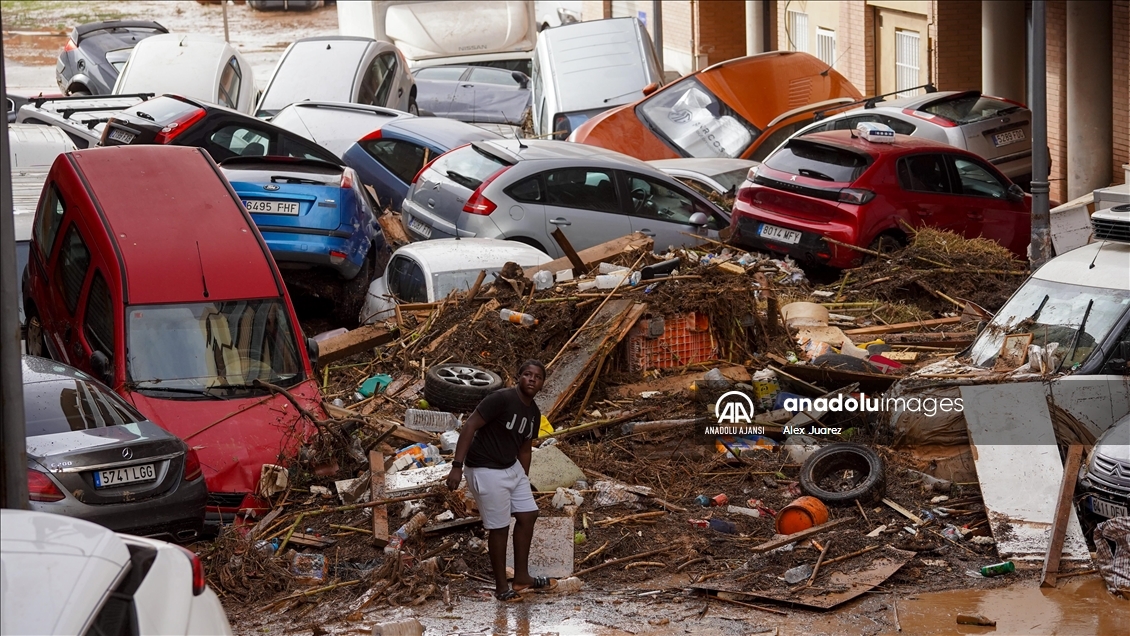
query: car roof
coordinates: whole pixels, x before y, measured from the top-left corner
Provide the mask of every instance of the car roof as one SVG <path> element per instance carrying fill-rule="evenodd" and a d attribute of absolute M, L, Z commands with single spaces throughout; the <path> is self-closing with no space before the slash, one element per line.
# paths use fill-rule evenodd
<path fill-rule="evenodd" d="M 522 140 L 512 139 L 503 139 L 486 142 L 501 149 L 522 161 L 571 159 L 590 160 L 602 160 L 612 163 L 618 163 L 638 169 L 658 171 L 643 161 L 616 151 L 596 146 L 559 140 L 529 139 Z"/>
<path fill-rule="evenodd" d="M 623 17 L 572 23 L 546 30 L 538 36 L 552 61 L 553 74 L 546 73 L 555 83 L 560 112 L 570 112 L 612 106 L 636 101 L 644 96 L 641 92 L 648 82 L 648 62 L 642 52 L 639 21 L 634 17 Z"/>
<path fill-rule="evenodd" d="M 170 33 L 146 38 L 137 43 L 124 70 L 120 88 L 123 93 L 133 92 L 140 89 L 147 92 L 188 94 L 211 101 L 219 71 L 226 58 L 239 53 L 222 39 L 212 36 Z"/>
<path fill-rule="evenodd" d="M 264 244 L 244 210 L 206 152 L 199 148 L 159 145 L 103 147 L 66 153 L 87 184 L 117 247 L 125 269 L 127 304 L 182 303 L 280 297 L 281 291 Z"/>
<path fill-rule="evenodd" d="M 919 95 L 890 99 L 886 99 L 876 102 L 875 108 L 892 108 L 900 110 L 909 108 L 916 109 L 936 102 L 943 101 L 953 96 L 965 94 L 976 95 L 980 95 L 980 91 L 938 91 L 931 93 L 923 93 Z"/>
<path fill-rule="evenodd" d="M 676 158 L 646 161 L 646 163 L 654 168 L 662 170 L 674 169 L 700 173 L 708 176 L 712 176 L 742 169 L 747 169 L 759 163 L 753 160 L 734 158 Z"/>
<path fill-rule="evenodd" d="M 62 515 L 28 510 L 2 509 L 0 515 L 3 531 L 0 535 L 0 557 L 4 570 L 3 592 L 0 596 L 0 632 L 7 634 L 80 634 L 107 593 L 130 561 L 130 553 L 122 539 L 112 531 L 94 523 Z"/>
<path fill-rule="evenodd" d="M 503 139 L 501 135 L 481 127 L 453 119 L 441 117 L 407 117 L 388 122 L 383 129 L 420 137 L 436 145 L 450 149 L 473 141 Z"/>
<path fill-rule="evenodd" d="M 873 156 L 908 154 L 912 152 L 924 150 L 935 150 L 944 151 L 955 154 L 971 154 L 966 151 L 947 144 L 915 136 L 895 134 L 893 143 L 877 143 L 868 141 L 852 131 L 848 130 L 832 130 L 812 133 L 790 139 L 789 143 L 797 141 L 819 142 L 857 151 Z"/>
<path fill-rule="evenodd" d="M 423 265 L 431 273 L 479 270 L 486 268 L 499 268 L 507 262 L 515 262 L 524 267 L 544 264 L 554 260 L 549 255 L 531 246 L 514 241 L 484 238 L 464 238 L 460 239 L 437 239 L 411 243 L 398 248 L 394 255 L 407 255 Z"/>
<path fill-rule="evenodd" d="M 341 102 L 296 102 L 281 108 L 271 120 L 273 124 L 312 140 L 338 156 L 342 156 L 349 147 L 359 139 L 399 119 L 414 118 L 413 115 L 381 107 Z"/>
<path fill-rule="evenodd" d="M 1100 241 L 1083 246 L 1051 259 L 1031 276 L 1037 279 L 1083 286 L 1130 291 L 1130 268 L 1126 267 L 1130 260 L 1130 243 L 1110 241 Z"/>
<path fill-rule="evenodd" d="M 367 51 L 369 46 L 377 43 L 375 39 L 365 37 L 328 35 L 312 37 L 295 40 L 291 46 L 293 51 L 304 49 L 303 53 L 308 55 L 307 51 L 317 50 L 322 51 L 332 51 L 325 57 L 345 58 L 354 59 L 359 57 Z M 327 45 L 324 43 L 338 43 L 336 48 L 331 44 Z"/>
<path fill-rule="evenodd" d="M 61 380 L 80 379 L 86 381 L 93 381 L 92 377 L 73 367 L 53 360 L 29 355 L 21 355 L 23 385 Z"/>

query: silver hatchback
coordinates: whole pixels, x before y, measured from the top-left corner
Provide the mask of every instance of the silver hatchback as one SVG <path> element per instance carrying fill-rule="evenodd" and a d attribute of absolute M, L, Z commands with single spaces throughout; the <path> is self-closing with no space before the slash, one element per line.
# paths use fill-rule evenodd
<path fill-rule="evenodd" d="M 718 239 L 718 231 L 729 226 L 729 213 L 670 176 L 637 159 L 598 147 L 553 140 L 495 140 L 470 143 L 444 154 L 423 169 L 413 181 L 402 208 L 404 224 L 414 240 L 463 237 L 495 238 L 523 242 L 559 258 L 563 253 L 551 234 L 559 228 L 577 251 L 636 231 L 655 238 L 655 250 L 695 243 L 694 235 Z"/>

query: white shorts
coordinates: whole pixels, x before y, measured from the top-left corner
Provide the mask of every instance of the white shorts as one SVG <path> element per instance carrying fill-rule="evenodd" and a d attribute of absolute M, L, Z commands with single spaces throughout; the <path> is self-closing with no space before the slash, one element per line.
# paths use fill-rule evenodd
<path fill-rule="evenodd" d="M 515 463 L 507 469 L 497 469 L 478 467 L 466 467 L 464 471 L 468 486 L 477 503 L 483 527 L 488 530 L 508 528 L 513 513 L 534 512 L 539 510 L 532 495 L 530 483 L 519 461 Z"/>

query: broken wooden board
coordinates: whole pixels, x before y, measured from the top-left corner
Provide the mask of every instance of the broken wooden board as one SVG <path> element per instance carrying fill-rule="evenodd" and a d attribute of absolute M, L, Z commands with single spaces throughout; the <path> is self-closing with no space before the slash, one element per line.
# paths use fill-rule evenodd
<path fill-rule="evenodd" d="M 923 328 L 940 326 L 960 323 L 962 319 L 960 316 L 951 317 L 885 325 L 880 325 L 851 329 L 843 332 L 847 335 L 867 335 L 896 333 L 911 330 L 917 328 Z"/>
<path fill-rule="evenodd" d="M 477 516 L 473 516 L 439 523 L 423 527 L 422 532 L 424 535 L 429 536 L 476 526 L 481 524 L 481 518 Z"/>
<path fill-rule="evenodd" d="M 694 383 L 703 379 L 705 372 L 699 372 L 682 375 L 665 377 L 616 387 L 614 391 L 618 397 L 631 398 L 639 397 L 640 393 L 648 391 L 677 391 L 689 388 Z M 724 366 L 719 369 L 724 377 L 734 382 L 748 383 L 752 380 L 747 368 L 740 366 Z"/>
<path fill-rule="evenodd" d="M 390 212 L 381 215 L 377 220 L 381 227 L 386 240 L 389 244 L 397 246 L 407 244 L 412 241 L 404 228 L 402 218 L 399 214 Z"/>
<path fill-rule="evenodd" d="M 816 586 L 795 591 L 784 589 L 777 591 L 746 590 L 723 583 L 690 586 L 690 588 L 708 592 L 733 594 L 739 600 L 771 600 L 821 609 L 830 609 L 853 599 L 871 590 L 881 584 L 917 555 L 915 552 L 906 551 L 887 546 L 882 552 L 876 552 L 877 556 L 867 568 L 848 574 L 837 570 L 828 576 L 819 576 Z"/>
<path fill-rule="evenodd" d="M 790 543 L 811 537 L 851 521 L 850 517 L 834 520 L 791 534 L 779 537 L 758 545 L 748 549 L 748 551 L 755 554 L 760 554 L 789 544 Z"/>
<path fill-rule="evenodd" d="M 1065 463 L 1063 479 L 1056 506 L 1056 510 L 1047 553 L 1046 552 L 1041 579 L 1041 587 L 1055 587 L 1059 571 L 1059 565 L 1063 543 L 1070 518 L 1068 514 L 1069 510 L 1072 506 L 1072 501 L 1084 447 L 1080 444 L 1072 444 L 1069 449 Z"/>
<path fill-rule="evenodd" d="M 393 341 L 399 336 L 399 330 L 389 330 L 382 323 L 363 326 L 340 335 L 320 341 L 318 345 L 318 365 L 324 365 Z"/>
<path fill-rule="evenodd" d="M 633 233 L 580 251 L 577 255 L 587 269 L 591 269 L 601 262 L 605 261 L 625 252 L 639 252 L 644 250 L 651 251 L 654 245 L 654 240 L 640 233 Z M 553 273 L 567 269 L 572 269 L 573 265 L 567 257 L 562 257 L 545 264 L 525 269 L 523 273 L 526 278 L 530 278 L 539 271 L 549 271 Z"/>
<path fill-rule="evenodd" d="M 315 536 L 316 535 L 295 532 L 290 535 L 288 543 L 302 546 L 320 548 L 329 547 L 335 544 L 336 540 L 331 538 Z"/>
<path fill-rule="evenodd" d="M 617 332 L 625 315 L 635 302 L 627 299 L 614 299 L 609 301 L 593 317 L 582 333 L 578 334 L 550 371 L 542 390 L 535 399 L 541 412 L 553 423 L 558 410 L 568 402 L 590 372 L 605 340 L 612 334 Z"/>
<path fill-rule="evenodd" d="M 1043 382 L 960 386 L 971 448 L 989 524 L 1000 556 L 1004 559 L 1039 562 L 1044 560 L 1053 523 L 1064 471 L 1060 458 Z M 1061 560 L 1091 560 L 1074 508 L 1071 508 Z"/>
<path fill-rule="evenodd" d="M 385 460 L 384 455 L 376 451 L 369 451 L 370 501 L 378 501 L 385 498 L 386 475 L 385 470 Z M 372 514 L 372 529 L 374 542 L 377 547 L 385 547 L 389 541 L 389 533 L 387 511 L 387 506 L 375 506 L 371 508 Z"/>

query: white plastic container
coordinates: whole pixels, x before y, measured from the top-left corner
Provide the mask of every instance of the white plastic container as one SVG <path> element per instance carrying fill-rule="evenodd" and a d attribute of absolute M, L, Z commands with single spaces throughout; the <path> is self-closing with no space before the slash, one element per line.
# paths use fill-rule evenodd
<path fill-rule="evenodd" d="M 544 290 L 549 288 L 553 285 L 554 277 L 549 271 L 541 270 L 533 275 L 532 280 L 534 282 L 536 290 Z"/>
<path fill-rule="evenodd" d="M 605 262 L 601 262 L 598 270 L 600 274 L 609 274 L 619 272 L 627 272 L 629 268 L 620 265 L 616 265 Z"/>
<path fill-rule="evenodd" d="M 424 627 L 416 618 L 379 623 L 373 626 L 372 636 L 422 636 L 424 633 Z"/>

